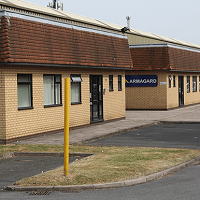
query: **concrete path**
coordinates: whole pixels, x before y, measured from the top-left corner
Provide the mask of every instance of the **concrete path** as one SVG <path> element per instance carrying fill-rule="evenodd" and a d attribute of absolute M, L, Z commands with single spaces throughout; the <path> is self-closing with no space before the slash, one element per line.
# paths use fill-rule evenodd
<path fill-rule="evenodd" d="M 89 140 L 107 135 L 118 132 L 128 130 L 130 129 L 148 125 L 155 123 L 164 121 L 165 122 L 181 122 L 200 123 L 200 103 L 199 105 L 189 106 L 167 111 L 153 111 L 149 110 L 149 111 L 143 110 L 145 111 L 139 111 L 135 110 L 126 112 L 126 119 L 99 125 L 94 125 L 90 127 L 82 128 L 70 131 L 70 144 Z M 64 144 L 63 135 L 62 131 L 61 133 L 43 136 L 16 142 L 14 143 L 21 144 L 49 144 L 60 145 Z"/>

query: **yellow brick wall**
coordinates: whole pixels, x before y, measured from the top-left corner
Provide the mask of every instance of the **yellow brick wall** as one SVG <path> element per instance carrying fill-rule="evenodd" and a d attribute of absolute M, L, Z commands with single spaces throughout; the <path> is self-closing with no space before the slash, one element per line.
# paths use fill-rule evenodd
<path fill-rule="evenodd" d="M 196 104 L 196 103 L 200 103 L 200 98 L 199 83 L 199 79 L 200 73 L 189 73 L 191 74 L 184 75 L 184 99 L 185 105 Z M 192 81 L 192 76 L 197 76 L 197 92 L 193 92 Z M 190 91 L 191 92 L 187 93 L 187 85 L 186 87 L 187 81 L 187 76 L 190 76 Z"/>
<path fill-rule="evenodd" d="M 103 89 L 106 89 L 103 102 L 104 118 L 105 120 L 114 119 L 118 118 L 125 117 L 126 113 L 125 112 L 125 73 L 120 71 L 113 73 L 113 71 L 110 71 L 105 74 L 103 78 Z M 109 91 L 109 75 L 113 75 L 113 90 L 115 91 Z M 122 75 L 122 91 L 118 91 L 118 75 Z"/>
<path fill-rule="evenodd" d="M 6 138 L 6 128 L 5 113 L 5 80 L 4 71 L 1 66 L 0 69 L 0 143 L 1 141 L 1 140 L 5 140 Z"/>
<path fill-rule="evenodd" d="M 179 105 L 179 101 L 178 86 L 178 77 L 180 74 L 173 72 L 175 73 L 166 73 L 167 89 L 167 109 L 174 108 L 178 107 Z M 169 76 L 170 74 L 172 79 L 171 82 L 171 88 L 169 88 Z M 173 76 L 175 76 L 175 86 L 177 87 L 174 87 L 173 82 Z"/>
<path fill-rule="evenodd" d="M 168 98 L 167 100 L 168 104 L 168 108 L 180 107 L 179 106 L 179 101 L 178 84 L 178 76 L 183 76 L 184 96 L 184 105 L 188 105 L 193 104 L 200 103 L 200 98 L 199 83 L 199 79 L 200 73 L 180 73 L 176 72 L 178 73 L 168 73 L 167 77 L 168 79 L 168 75 L 171 75 L 172 79 L 174 74 L 176 77 L 176 87 L 173 87 L 173 80 L 172 82 L 172 86 L 171 88 L 167 87 Z M 197 92 L 193 92 L 193 81 L 192 83 L 193 78 L 191 77 L 196 76 L 197 76 Z M 190 76 L 190 91 L 188 94 L 187 91 L 187 76 Z"/>
<path fill-rule="evenodd" d="M 167 94 L 166 85 L 160 85 L 160 82 L 166 82 L 166 76 L 165 72 L 138 71 L 126 71 L 126 75 L 157 75 L 158 77 L 158 86 L 156 87 L 126 87 L 126 109 L 167 109 Z"/>
<path fill-rule="evenodd" d="M 124 70 L 102 70 L 92 69 L 70 68 L 34 67 L 24 67 L 20 66 L 16 67 L 4 68 L 5 72 L 5 96 L 6 104 L 5 102 L 6 122 L 6 139 L 9 139 L 17 137 L 26 136 L 43 132 L 52 131 L 65 128 L 63 120 L 64 116 L 64 79 L 70 77 L 70 74 L 80 74 L 83 81 L 81 84 L 81 96 L 82 104 L 72 105 L 70 104 L 70 127 L 73 127 L 83 125 L 90 124 L 90 79 L 89 81 L 90 75 L 103 75 L 103 86 L 106 90 L 106 92 L 103 96 L 103 112 L 105 121 L 118 118 L 125 117 L 125 84 L 124 80 L 125 74 Z M 63 106 L 52 107 L 44 108 L 43 99 L 43 74 L 62 74 L 62 100 Z M 32 74 L 33 108 L 34 109 L 22 110 L 18 110 L 17 81 L 17 74 L 19 73 Z M 114 91 L 109 93 L 109 75 L 113 75 L 114 79 Z M 122 79 L 123 81 L 123 90 L 118 92 L 118 75 L 123 75 Z M 71 94 L 70 99 L 71 101 Z"/>
<path fill-rule="evenodd" d="M 200 73 L 191 73 L 169 72 L 137 72 L 139 71 L 133 72 L 128 71 L 127 70 L 126 75 L 143 75 L 154 74 L 158 76 L 158 86 L 154 88 L 155 87 L 127 87 L 126 90 L 126 109 L 168 109 L 175 108 L 179 107 L 179 103 L 178 82 L 178 77 L 183 75 L 184 79 L 184 105 L 188 105 L 193 104 L 200 103 L 199 79 Z M 193 92 L 192 83 L 192 76 L 197 76 L 197 92 Z M 187 76 L 190 76 L 190 91 L 188 94 L 187 91 Z M 169 76 L 170 74 L 172 79 L 171 82 L 171 88 L 169 88 Z M 173 81 L 173 77 L 175 74 L 175 86 L 174 88 Z M 160 82 L 165 82 L 168 84 L 164 85 L 160 85 Z"/>

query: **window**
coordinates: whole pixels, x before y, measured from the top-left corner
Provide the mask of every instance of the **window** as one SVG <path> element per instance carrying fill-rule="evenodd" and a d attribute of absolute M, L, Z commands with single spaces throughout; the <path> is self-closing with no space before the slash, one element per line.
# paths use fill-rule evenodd
<path fill-rule="evenodd" d="M 193 92 L 196 92 L 197 90 L 197 76 L 193 76 Z"/>
<path fill-rule="evenodd" d="M 82 83 L 81 75 L 71 75 L 71 104 L 80 104 L 81 102 L 81 81 Z"/>
<path fill-rule="evenodd" d="M 190 76 L 187 76 L 187 93 L 191 92 L 190 91 Z"/>
<path fill-rule="evenodd" d="M 199 92 L 200 90 L 200 75 L 199 77 Z"/>
<path fill-rule="evenodd" d="M 173 87 L 176 87 L 176 78 L 174 74 L 173 79 Z"/>
<path fill-rule="evenodd" d="M 113 75 L 109 75 L 109 91 L 113 91 Z"/>
<path fill-rule="evenodd" d="M 118 75 L 118 91 L 122 91 L 122 75 Z"/>
<path fill-rule="evenodd" d="M 43 75 L 43 83 L 44 101 L 44 107 L 54 106 L 61 105 L 62 105 L 61 100 L 61 75 Z"/>
<path fill-rule="evenodd" d="M 172 81 L 171 75 L 169 75 L 169 88 L 171 88 L 171 79 Z"/>
<path fill-rule="evenodd" d="M 33 108 L 32 105 L 32 75 L 30 74 L 19 74 L 17 75 L 18 89 L 18 109 L 26 109 Z"/>

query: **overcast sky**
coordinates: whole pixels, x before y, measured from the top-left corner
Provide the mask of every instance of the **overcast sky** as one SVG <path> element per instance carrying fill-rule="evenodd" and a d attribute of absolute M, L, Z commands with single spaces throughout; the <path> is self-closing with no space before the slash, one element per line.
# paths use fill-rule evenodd
<path fill-rule="evenodd" d="M 64 4 L 64 11 L 100 20 L 124 26 L 127 24 L 126 20 L 126 16 L 131 16 L 131 28 L 132 28 L 152 33 L 197 44 L 200 44 L 200 32 L 199 34 L 200 27 L 199 23 L 200 15 L 200 0 L 134 0 L 102 0 L 98 1 L 92 0 L 61 0 Z M 25 0 L 25 1 L 44 6 L 47 6 L 48 2 L 52 2 L 52 0 Z"/>

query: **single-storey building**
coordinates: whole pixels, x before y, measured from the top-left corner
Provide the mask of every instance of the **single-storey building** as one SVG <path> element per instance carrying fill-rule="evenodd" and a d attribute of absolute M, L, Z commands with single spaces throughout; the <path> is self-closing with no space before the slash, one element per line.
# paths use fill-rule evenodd
<path fill-rule="evenodd" d="M 64 126 L 64 79 L 69 77 L 71 81 L 70 94 L 70 128 L 77 128 L 99 122 L 121 119 L 125 118 L 125 109 L 158 109 L 165 110 L 185 105 L 200 103 L 200 45 L 194 44 L 141 31 L 125 27 L 98 20 L 92 19 L 63 11 L 45 7 L 18 0 L 0 0 L 0 68 L 1 72 L 0 77 L 0 142 L 5 143 L 29 137 L 62 131 Z"/>
<path fill-rule="evenodd" d="M 132 61 L 128 41 L 126 35 L 115 31 L 103 29 L 97 26 L 93 27 L 75 17 L 67 16 L 65 12 L 30 4 L 22 1 L 11 0 L 9 1 L 0 1 L 0 18 L 1 22 L 0 31 L 0 126 L 0 139 L 1 143 L 6 143 L 29 137 L 62 131 L 64 127 L 64 82 L 65 78 L 70 78 L 71 82 L 70 93 L 70 127 L 75 128 L 91 124 L 90 123 L 122 119 L 125 118 L 125 70 L 132 68 Z"/>
<path fill-rule="evenodd" d="M 190 105 L 200 103 L 200 49 L 175 44 L 161 43 L 155 44 L 140 44 L 130 45 L 130 49 L 133 63 L 133 70 L 126 70 L 126 109 L 153 109 L 166 110 L 185 105 Z"/>

